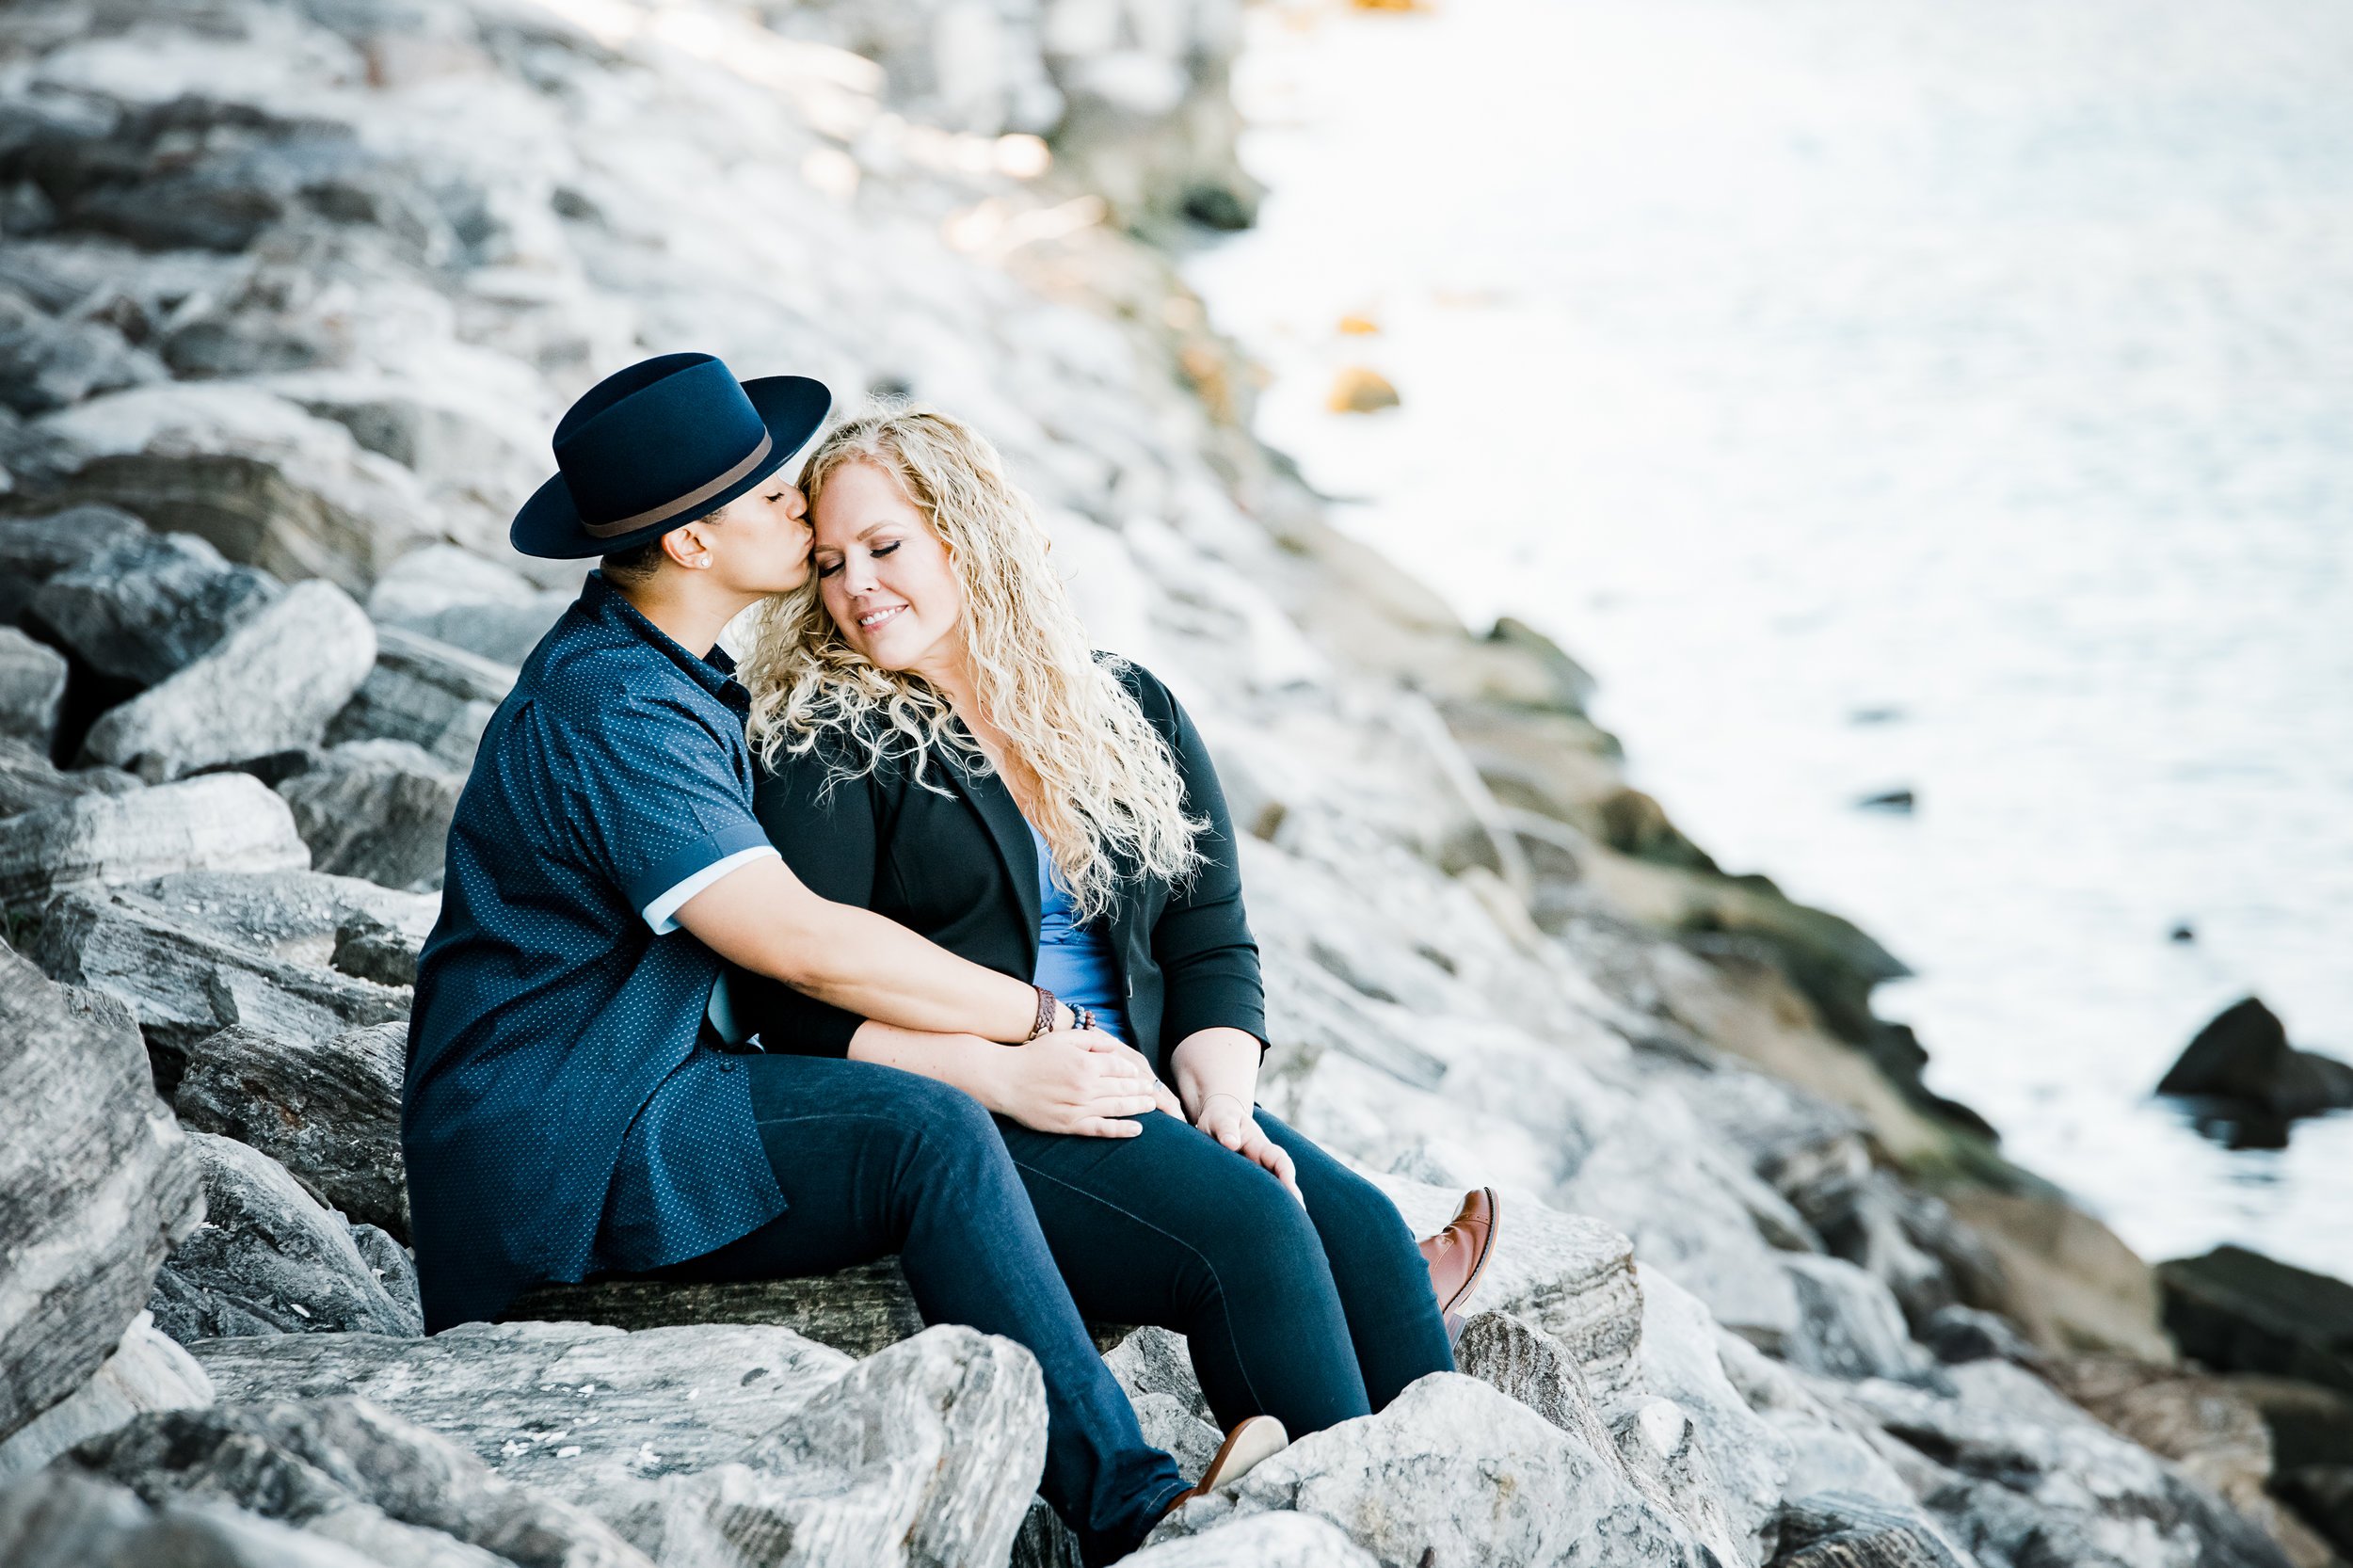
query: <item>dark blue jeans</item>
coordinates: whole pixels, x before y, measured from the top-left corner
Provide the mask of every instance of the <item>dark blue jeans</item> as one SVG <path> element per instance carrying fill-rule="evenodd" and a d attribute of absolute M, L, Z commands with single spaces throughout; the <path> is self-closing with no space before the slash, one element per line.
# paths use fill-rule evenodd
<path fill-rule="evenodd" d="M 1088 1563 L 1107 1563 L 1133 1549 L 1185 1482 L 1167 1455 L 1144 1444 L 1130 1404 L 1096 1353 L 1081 1317 L 1166 1326 L 1187 1335 L 1197 1374 L 1222 1426 L 1261 1411 L 1277 1415 L 1294 1435 L 1377 1408 L 1415 1377 L 1452 1366 L 1425 1269 L 1401 1218 L 1378 1192 L 1262 1111 L 1260 1124 L 1294 1155 L 1308 1212 L 1263 1171 L 1174 1118 L 1150 1112 L 1138 1138 L 1116 1140 L 1042 1134 L 991 1116 L 963 1091 L 900 1069 L 831 1058 L 773 1054 L 744 1057 L 760 1136 L 791 1208 L 775 1221 L 715 1251 L 649 1272 L 650 1277 L 723 1280 L 818 1274 L 896 1252 L 924 1321 L 963 1323 L 1021 1342 L 1041 1364 L 1048 1405 L 1048 1454 L 1040 1491 L 1073 1530 Z"/>

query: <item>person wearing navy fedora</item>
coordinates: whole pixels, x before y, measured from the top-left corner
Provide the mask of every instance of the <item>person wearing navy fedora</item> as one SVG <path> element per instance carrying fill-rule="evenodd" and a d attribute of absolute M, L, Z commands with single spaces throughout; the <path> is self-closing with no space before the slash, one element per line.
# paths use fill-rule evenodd
<path fill-rule="evenodd" d="M 755 816 L 744 694 L 717 637 L 740 611 L 807 580 L 811 544 L 801 494 L 779 472 L 824 423 L 831 400 L 821 383 L 791 376 L 742 381 L 710 354 L 669 354 L 632 364 L 588 390 L 561 419 L 552 440 L 558 472 L 520 509 L 509 533 L 516 549 L 539 557 L 600 559 L 488 724 L 450 828 L 441 913 L 420 954 L 402 1094 L 412 1241 L 428 1333 L 496 1316 L 531 1285 L 613 1276 L 685 1278 L 820 1273 L 896 1251 L 926 1322 L 962 1322 L 1023 1343 L 1045 1374 L 1049 1442 L 1041 1490 L 1072 1528 L 1089 1564 L 1130 1551 L 1187 1488 L 1171 1457 L 1144 1442 L 1130 1404 L 1095 1351 L 988 1109 L 952 1085 L 857 1056 L 847 1040 L 770 1059 L 756 1096 L 720 980 L 727 962 L 838 1006 L 847 1030 L 898 1027 L 1016 1044 L 1026 1112 L 1045 1124 L 1105 1127 L 1169 1101 L 1139 1056 L 1107 1046 L 1048 992 L 952 954 L 879 914 L 819 899 L 790 872 Z"/>

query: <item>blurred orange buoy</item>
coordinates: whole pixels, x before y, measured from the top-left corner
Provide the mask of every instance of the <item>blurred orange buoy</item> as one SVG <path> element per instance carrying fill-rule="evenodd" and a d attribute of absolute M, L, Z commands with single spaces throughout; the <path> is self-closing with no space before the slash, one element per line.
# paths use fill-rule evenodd
<path fill-rule="evenodd" d="M 1401 405 L 1401 399 L 1394 386 L 1377 372 L 1359 366 L 1343 369 L 1337 377 L 1326 401 L 1330 411 L 1341 413 L 1366 413 Z"/>

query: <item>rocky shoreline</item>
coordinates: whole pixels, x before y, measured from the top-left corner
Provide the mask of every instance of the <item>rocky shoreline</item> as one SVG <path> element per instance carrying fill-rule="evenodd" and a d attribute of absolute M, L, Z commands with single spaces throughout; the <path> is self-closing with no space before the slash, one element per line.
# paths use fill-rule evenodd
<path fill-rule="evenodd" d="M 1515 622 L 1474 634 L 1409 575 L 1349 540 L 1247 424 L 1251 375 L 1145 237 L 1176 221 L 1245 222 L 1255 196 L 1232 160 L 1231 8 L 1207 0 L 741 8 L 693 0 L 23 0 L 0 12 L 0 1557 L 12 1563 L 429 1565 L 1069 1562 L 1069 1542 L 1032 1498 L 1045 1422 L 1035 1365 L 1004 1340 L 916 1322 L 894 1268 L 742 1288 L 550 1287 L 493 1323 L 421 1336 L 396 1129 L 405 1016 L 450 811 L 483 723 L 573 584 L 502 542 L 563 403 L 615 362 L 685 344 L 857 390 L 911 390 L 987 429 L 1040 499 L 1089 625 L 1175 685 L 1211 740 L 1240 823 L 1277 1035 L 1267 1103 L 1379 1179 L 1425 1227 L 1472 1181 L 1500 1187 L 1514 1216 L 1459 1358 L 1381 1416 L 1318 1434 L 1168 1523 L 1138 1562 L 1211 1564 L 2326 1565 L 2353 1551 L 2353 1312 L 2340 1285 L 2217 1254 L 2152 1272 L 2094 1221 L 2002 1158 L 1989 1128 L 1920 1084 L 1920 1045 L 1868 1006 L 1898 962 L 1851 924 L 1721 869 L 1624 776 L 1573 659 Z M 1153 1437 L 1193 1464 L 1215 1440 L 1176 1336 L 1101 1325 L 1106 1352 Z"/>

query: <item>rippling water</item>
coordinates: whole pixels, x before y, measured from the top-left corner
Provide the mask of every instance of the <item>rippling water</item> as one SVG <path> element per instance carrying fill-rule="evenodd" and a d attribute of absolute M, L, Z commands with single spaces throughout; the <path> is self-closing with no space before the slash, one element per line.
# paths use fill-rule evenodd
<path fill-rule="evenodd" d="M 1641 782 L 1722 860 L 1858 919 L 1921 973 L 1881 995 L 1930 1046 L 1933 1083 L 1988 1113 L 2014 1156 L 2071 1188 L 2153 1257 L 2232 1240 L 2353 1276 L 2353 1116 L 2301 1124 L 2286 1151 L 2225 1151 L 2147 1093 L 2197 1027 L 2238 995 L 2263 995 L 2302 1044 L 2353 1058 L 2353 6 L 2335 0 L 1445 0 L 1424 14 L 1350 13 L 1305 2 L 1257 10 L 1240 88 L 1255 124 L 1245 157 L 1273 191 L 1260 226 L 1192 264 L 1212 309 L 1274 372 L 1260 426 L 1326 489 L 1363 499 L 1342 520 L 1422 572 L 1473 618 L 1511 610 L 1546 627 L 1594 668 Z M 1369 417 L 1323 410 L 1334 373 L 1359 363 L 1393 378 L 1403 408 Z M 1857 810 L 1859 797 L 1900 785 L 1917 792 L 1911 817 Z M 1376 321 L 1377 336 L 1340 332 L 1347 312 Z"/>

